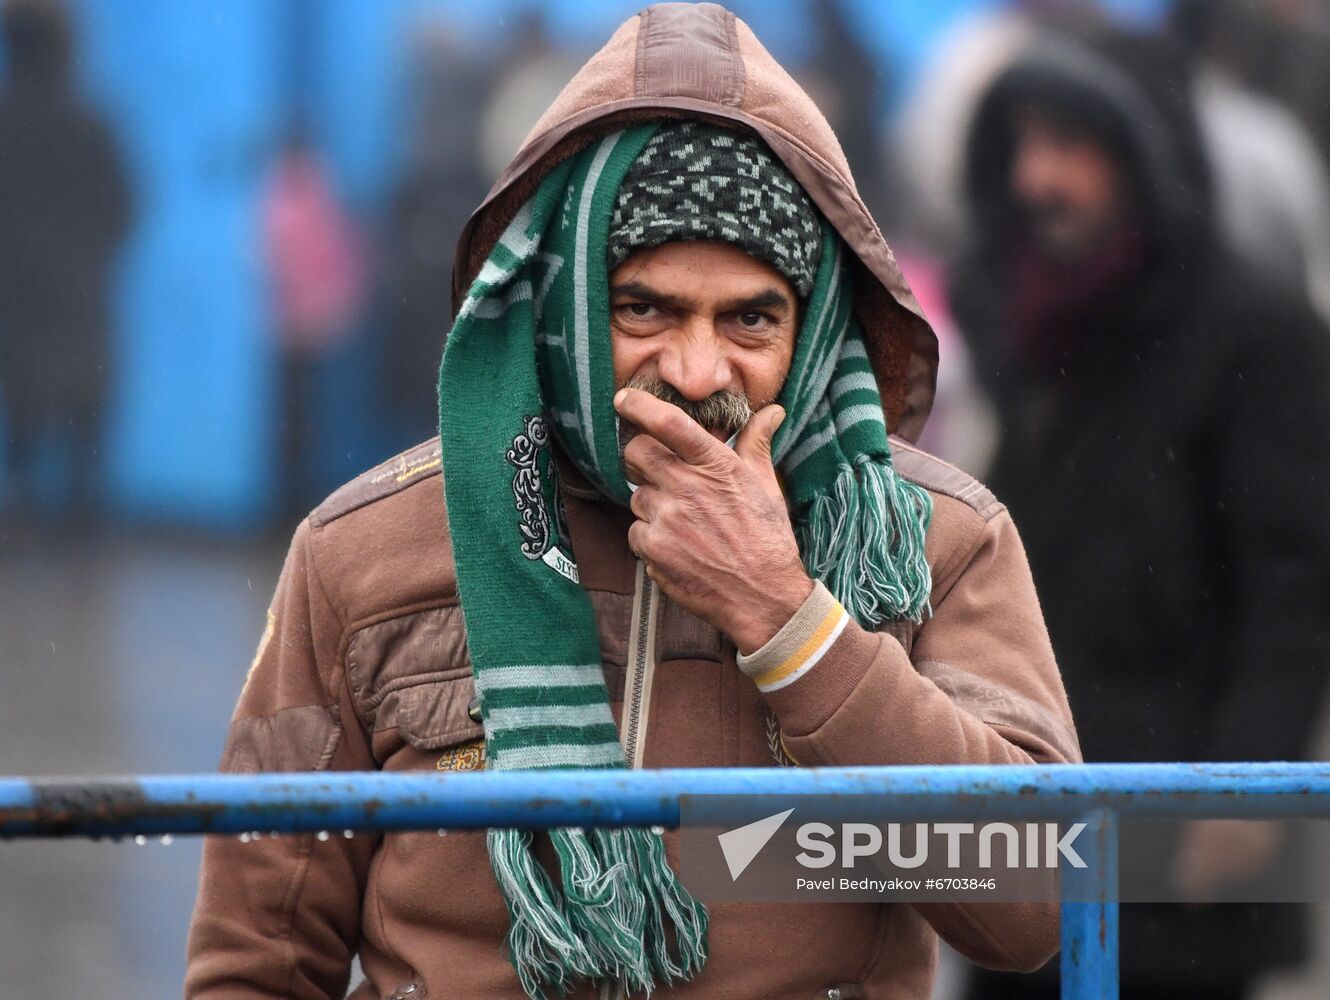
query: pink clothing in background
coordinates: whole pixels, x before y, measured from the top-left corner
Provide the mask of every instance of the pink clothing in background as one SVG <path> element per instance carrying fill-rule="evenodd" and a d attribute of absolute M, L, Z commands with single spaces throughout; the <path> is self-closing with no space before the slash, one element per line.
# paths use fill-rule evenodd
<path fill-rule="evenodd" d="M 319 355 L 344 341 L 363 302 L 365 272 L 364 257 L 353 224 L 337 200 L 326 175 L 314 157 L 305 152 L 288 152 L 279 159 L 270 180 L 264 202 L 264 233 L 272 286 L 276 326 L 284 350 L 305 355 Z"/>

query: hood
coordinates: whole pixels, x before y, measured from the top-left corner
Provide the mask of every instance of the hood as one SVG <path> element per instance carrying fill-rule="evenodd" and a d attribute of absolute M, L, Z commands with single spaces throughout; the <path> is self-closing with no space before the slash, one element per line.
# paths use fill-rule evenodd
<path fill-rule="evenodd" d="M 672 118 L 697 118 L 744 126 L 762 139 L 791 172 L 840 235 L 856 260 L 857 311 L 877 378 L 889 427 L 907 440 L 916 441 L 931 408 L 936 384 L 937 342 L 878 227 L 861 200 L 838 140 L 810 97 L 768 53 L 745 23 L 717 4 L 666 3 L 650 7 L 622 24 L 602 49 L 583 66 L 533 128 L 495 186 L 461 232 L 455 259 L 453 282 L 454 313 L 506 225 L 552 167 L 605 134 L 634 123 Z"/>
<path fill-rule="evenodd" d="M 1014 107 L 1031 107 L 1068 120 L 1097 138 L 1125 169 L 1136 200 L 1141 232 L 1155 260 L 1180 261 L 1211 237 L 1211 181 L 1194 107 L 1189 68 L 1181 52 L 1165 39 L 1100 27 L 1078 33 L 1038 34 L 990 87 L 976 109 L 966 150 L 965 183 L 970 206 L 976 217 L 980 242 L 999 247 L 1010 232 L 1015 218 L 1007 184 L 1014 142 L 1011 120 Z"/>

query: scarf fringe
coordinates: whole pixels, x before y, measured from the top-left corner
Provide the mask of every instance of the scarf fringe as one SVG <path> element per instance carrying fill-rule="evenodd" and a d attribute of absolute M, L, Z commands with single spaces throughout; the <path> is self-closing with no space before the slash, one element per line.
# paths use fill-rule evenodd
<path fill-rule="evenodd" d="M 685 889 L 669 867 L 660 835 L 648 830 L 557 828 L 548 833 L 560 862 L 562 890 L 561 896 L 531 852 L 532 834 L 523 830 L 490 830 L 490 857 L 510 914 L 509 956 L 529 997 L 545 1000 L 547 988 L 566 995 L 577 980 L 615 980 L 630 992 L 650 993 L 654 988 L 694 976 L 706 962 L 708 919 L 705 908 Z M 677 954 L 671 954 L 668 931 L 672 928 Z"/>
<path fill-rule="evenodd" d="M 572 927 L 551 881 L 532 853 L 532 833 L 521 829 L 489 829 L 487 840 L 491 863 L 509 914 L 510 927 L 507 939 L 510 963 L 515 967 L 524 990 L 534 1000 L 547 1000 L 542 987 L 549 986 L 561 995 L 568 993 L 577 978 L 594 976 L 597 970 L 596 961 Z"/>
<path fill-rule="evenodd" d="M 646 920 L 644 895 L 633 877 L 626 845 L 620 831 L 593 830 L 590 834 L 574 827 L 550 830 L 550 838 L 560 859 L 565 907 L 575 932 L 593 954 L 597 969 L 597 978 L 609 977 L 617 979 L 634 989 L 644 989 L 650 986 L 649 972 L 642 948 Z"/>
<path fill-rule="evenodd" d="M 650 932 L 645 942 L 645 951 L 656 979 L 668 985 L 680 979 L 690 979 L 702 970 L 707 958 L 707 938 L 709 919 L 707 911 L 679 881 L 667 861 L 662 837 L 653 831 L 631 830 L 635 859 L 635 868 L 643 877 L 642 885 L 647 895 L 647 914 Z M 678 953 L 677 959 L 669 953 L 665 917 L 673 929 Z"/>
<path fill-rule="evenodd" d="M 933 509 L 927 491 L 897 475 L 889 459 L 866 455 L 839 470 L 829 491 L 816 497 L 795 532 L 809 573 L 819 579 L 863 627 L 872 629 L 884 621 L 904 619 L 918 623 L 930 612 L 931 573 L 924 553 L 924 540 Z"/>

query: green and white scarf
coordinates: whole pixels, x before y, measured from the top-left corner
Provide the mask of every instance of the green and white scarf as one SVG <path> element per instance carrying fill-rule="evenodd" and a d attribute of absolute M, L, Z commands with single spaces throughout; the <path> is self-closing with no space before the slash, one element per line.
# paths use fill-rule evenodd
<path fill-rule="evenodd" d="M 630 492 L 621 467 L 611 350 L 606 239 L 619 184 L 657 126 L 644 125 L 609 135 L 551 170 L 502 235 L 468 292 L 448 340 L 440 375 L 440 426 L 447 509 L 459 590 L 491 767 L 498 769 L 625 767 L 605 685 L 595 619 L 562 524 L 551 442 L 552 432 L 582 472 L 609 496 L 626 506 Z M 891 618 L 922 619 L 931 584 L 922 544 L 932 509 L 926 492 L 894 475 L 878 389 L 856 324 L 839 237 L 823 222 L 823 254 L 780 402 L 788 413 L 774 439 L 773 454 L 793 503 L 797 535 L 806 565 L 866 628 Z M 578 979 L 613 980 L 639 992 L 697 974 L 706 960 L 707 914 L 668 867 L 659 833 L 638 829 L 550 830 L 561 868 L 557 887 L 535 859 L 529 830 L 490 830 L 489 854 L 511 918 L 507 947 L 523 987 L 531 997 L 567 992 Z"/>

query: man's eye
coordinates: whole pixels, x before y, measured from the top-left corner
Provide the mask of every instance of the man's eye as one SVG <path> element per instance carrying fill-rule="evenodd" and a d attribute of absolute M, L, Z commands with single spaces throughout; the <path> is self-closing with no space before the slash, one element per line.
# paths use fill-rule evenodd
<path fill-rule="evenodd" d="M 625 310 L 628 315 L 636 319 L 649 318 L 655 315 L 656 311 L 656 307 L 647 303 L 628 303 L 619 308 Z"/>
<path fill-rule="evenodd" d="M 769 317 L 762 313 L 758 312 L 747 312 L 739 314 L 738 319 L 740 325 L 750 330 L 759 330 L 764 328 L 770 322 Z"/>

